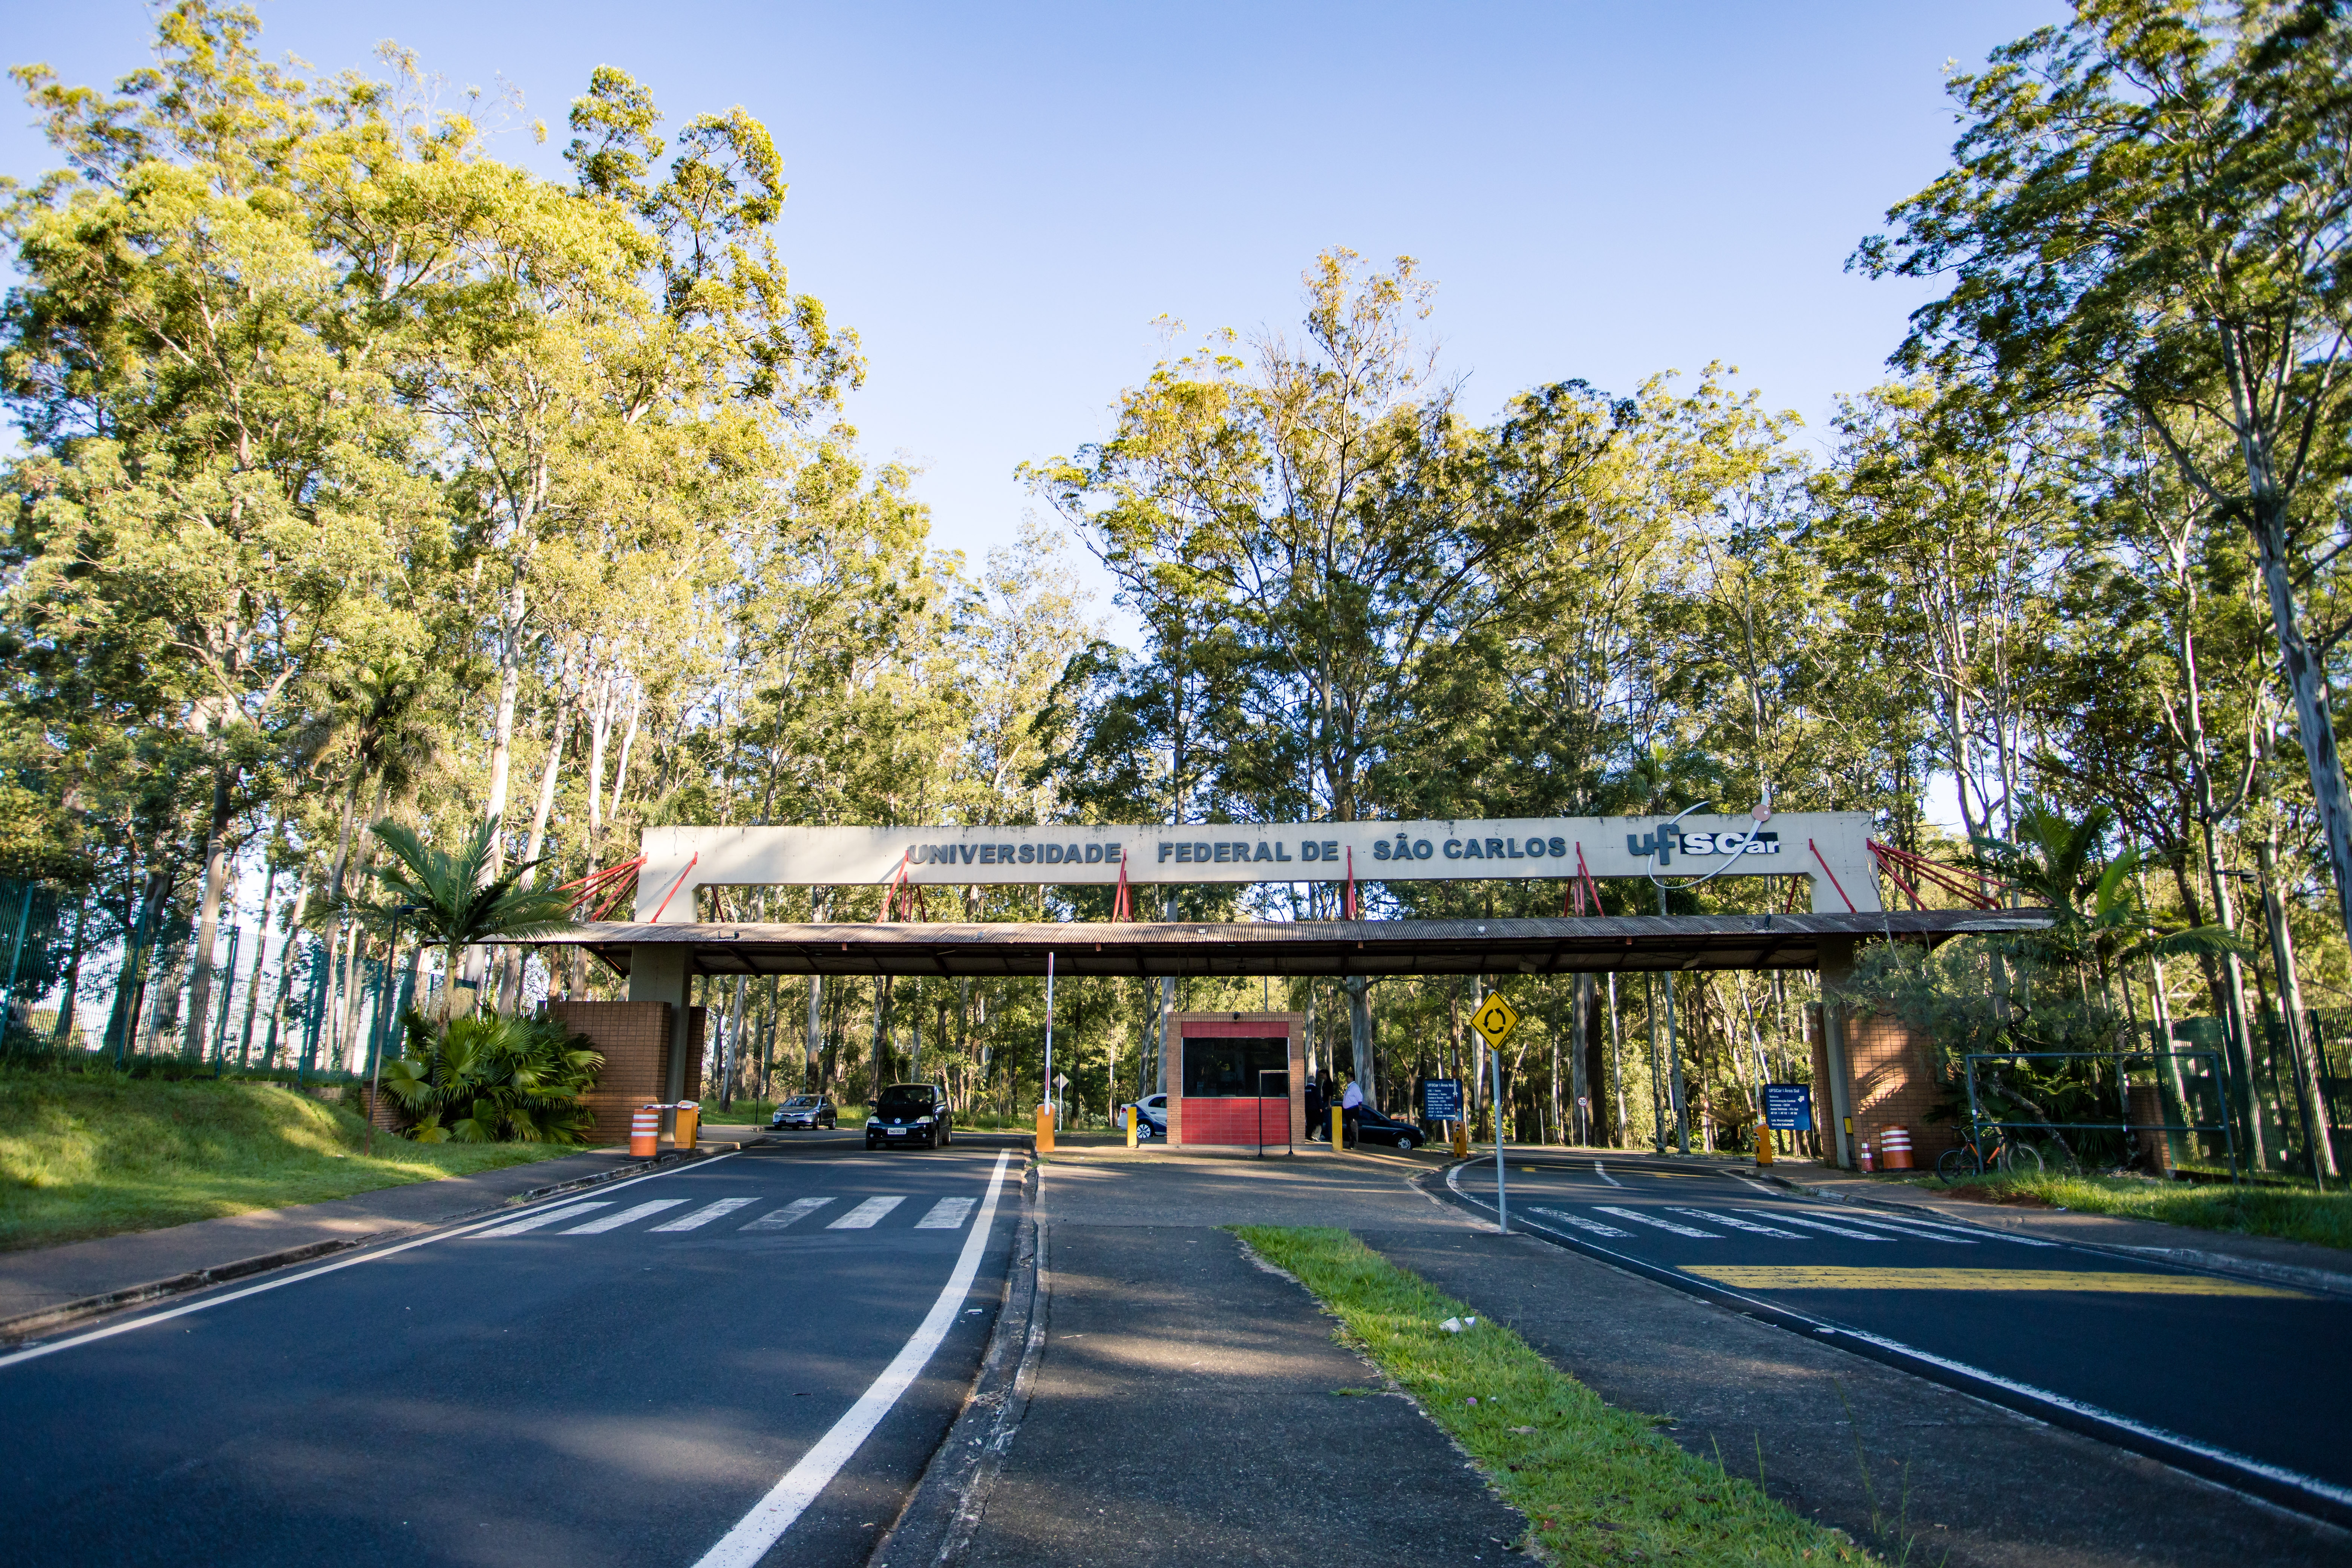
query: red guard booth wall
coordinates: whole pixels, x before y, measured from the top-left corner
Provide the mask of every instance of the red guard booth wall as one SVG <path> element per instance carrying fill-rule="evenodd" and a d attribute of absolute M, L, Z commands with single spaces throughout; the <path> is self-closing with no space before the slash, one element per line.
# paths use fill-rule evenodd
<path fill-rule="evenodd" d="M 1171 1015 L 1166 1021 L 1162 1046 L 1169 1067 L 1168 1145 L 1220 1145 L 1255 1147 L 1262 1141 L 1269 1146 L 1305 1142 L 1305 1020 L 1303 1015 L 1285 1013 L 1199 1013 Z M 1285 1086 L 1277 1091 L 1271 1079 L 1264 1100 L 1250 1090 L 1258 1069 L 1285 1067 Z M 1188 1062 L 1187 1042 L 1197 1042 Z"/>

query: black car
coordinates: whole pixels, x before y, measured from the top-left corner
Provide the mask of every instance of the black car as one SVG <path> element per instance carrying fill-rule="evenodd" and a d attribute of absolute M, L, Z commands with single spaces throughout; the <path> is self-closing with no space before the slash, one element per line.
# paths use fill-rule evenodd
<path fill-rule="evenodd" d="M 1368 1104 L 1359 1108 L 1358 1142 L 1388 1144 L 1408 1152 L 1431 1142 L 1431 1135 L 1420 1125 L 1391 1118 Z M 1328 1110 L 1320 1120 L 1320 1124 L 1310 1131 L 1310 1136 L 1328 1139 Z"/>
<path fill-rule="evenodd" d="M 904 1083 L 888 1086 L 877 1096 L 866 1126 L 866 1149 L 919 1143 L 935 1149 L 951 1142 L 950 1107 L 941 1086 L 926 1083 Z"/>
<path fill-rule="evenodd" d="M 800 1095 L 790 1098 L 777 1108 L 772 1119 L 771 1127 L 775 1130 L 806 1129 L 810 1130 L 833 1129 L 837 1125 L 837 1109 L 828 1097 L 818 1095 Z"/>

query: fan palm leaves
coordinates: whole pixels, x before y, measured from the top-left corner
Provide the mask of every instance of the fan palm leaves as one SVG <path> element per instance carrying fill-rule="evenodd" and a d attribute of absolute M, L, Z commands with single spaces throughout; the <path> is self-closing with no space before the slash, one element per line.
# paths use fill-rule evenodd
<path fill-rule="evenodd" d="M 383 1067 L 383 1090 L 415 1121 L 410 1134 L 419 1142 L 491 1142 L 505 1138 L 538 1142 L 578 1142 L 593 1121 L 582 1098 L 593 1085 L 604 1058 L 556 1020 L 516 1018 L 488 1012 L 457 1019 L 436 1032 L 412 1011 L 407 1016 L 408 1051 Z"/>
<path fill-rule="evenodd" d="M 2145 957 L 2250 955 L 2253 945 L 2241 934 L 2213 924 L 2159 933 L 2139 898 L 2133 876 L 2141 860 L 2136 847 L 2100 865 L 2098 858 L 2115 820 L 2105 806 L 2092 806 L 2078 820 L 2038 801 L 2019 815 L 2013 839 L 1974 838 L 1976 866 L 2053 912 L 2053 927 L 2033 942 L 2053 962 L 2092 964 L 2104 978 L 2113 965 Z"/>
<path fill-rule="evenodd" d="M 445 946 L 446 976 L 457 975 L 460 950 L 469 945 L 497 940 L 527 940 L 567 928 L 572 919 L 568 896 L 557 890 L 517 887 L 519 880 L 536 862 L 516 865 L 493 877 L 490 870 L 499 822 L 487 819 L 453 849 L 425 843 L 412 828 L 389 820 L 377 822 L 371 830 L 392 859 L 370 872 L 384 898 L 358 907 L 363 918 L 380 923 L 398 922 Z"/>

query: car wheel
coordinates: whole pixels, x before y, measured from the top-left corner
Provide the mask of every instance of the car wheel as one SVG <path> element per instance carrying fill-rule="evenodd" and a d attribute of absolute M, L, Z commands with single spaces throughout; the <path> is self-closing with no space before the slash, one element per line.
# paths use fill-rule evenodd
<path fill-rule="evenodd" d="M 1417 1145 L 1415 1139 L 1409 1135 L 1402 1135 L 1398 1138 L 1396 1145 L 1400 1152 L 1408 1153 L 1413 1151 Z"/>

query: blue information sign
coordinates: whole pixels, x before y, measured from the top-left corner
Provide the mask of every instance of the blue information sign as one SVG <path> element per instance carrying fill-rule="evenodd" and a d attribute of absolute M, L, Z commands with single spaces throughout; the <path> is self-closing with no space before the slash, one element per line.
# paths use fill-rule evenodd
<path fill-rule="evenodd" d="M 1778 1131 L 1811 1131 L 1813 1126 L 1810 1089 L 1807 1084 L 1766 1084 L 1763 1090 L 1766 1123 L 1769 1128 Z"/>
<path fill-rule="evenodd" d="M 1454 1121 L 1462 1120 L 1462 1100 L 1460 1080 L 1450 1079 L 1423 1079 L 1423 1117 L 1425 1121 Z"/>

